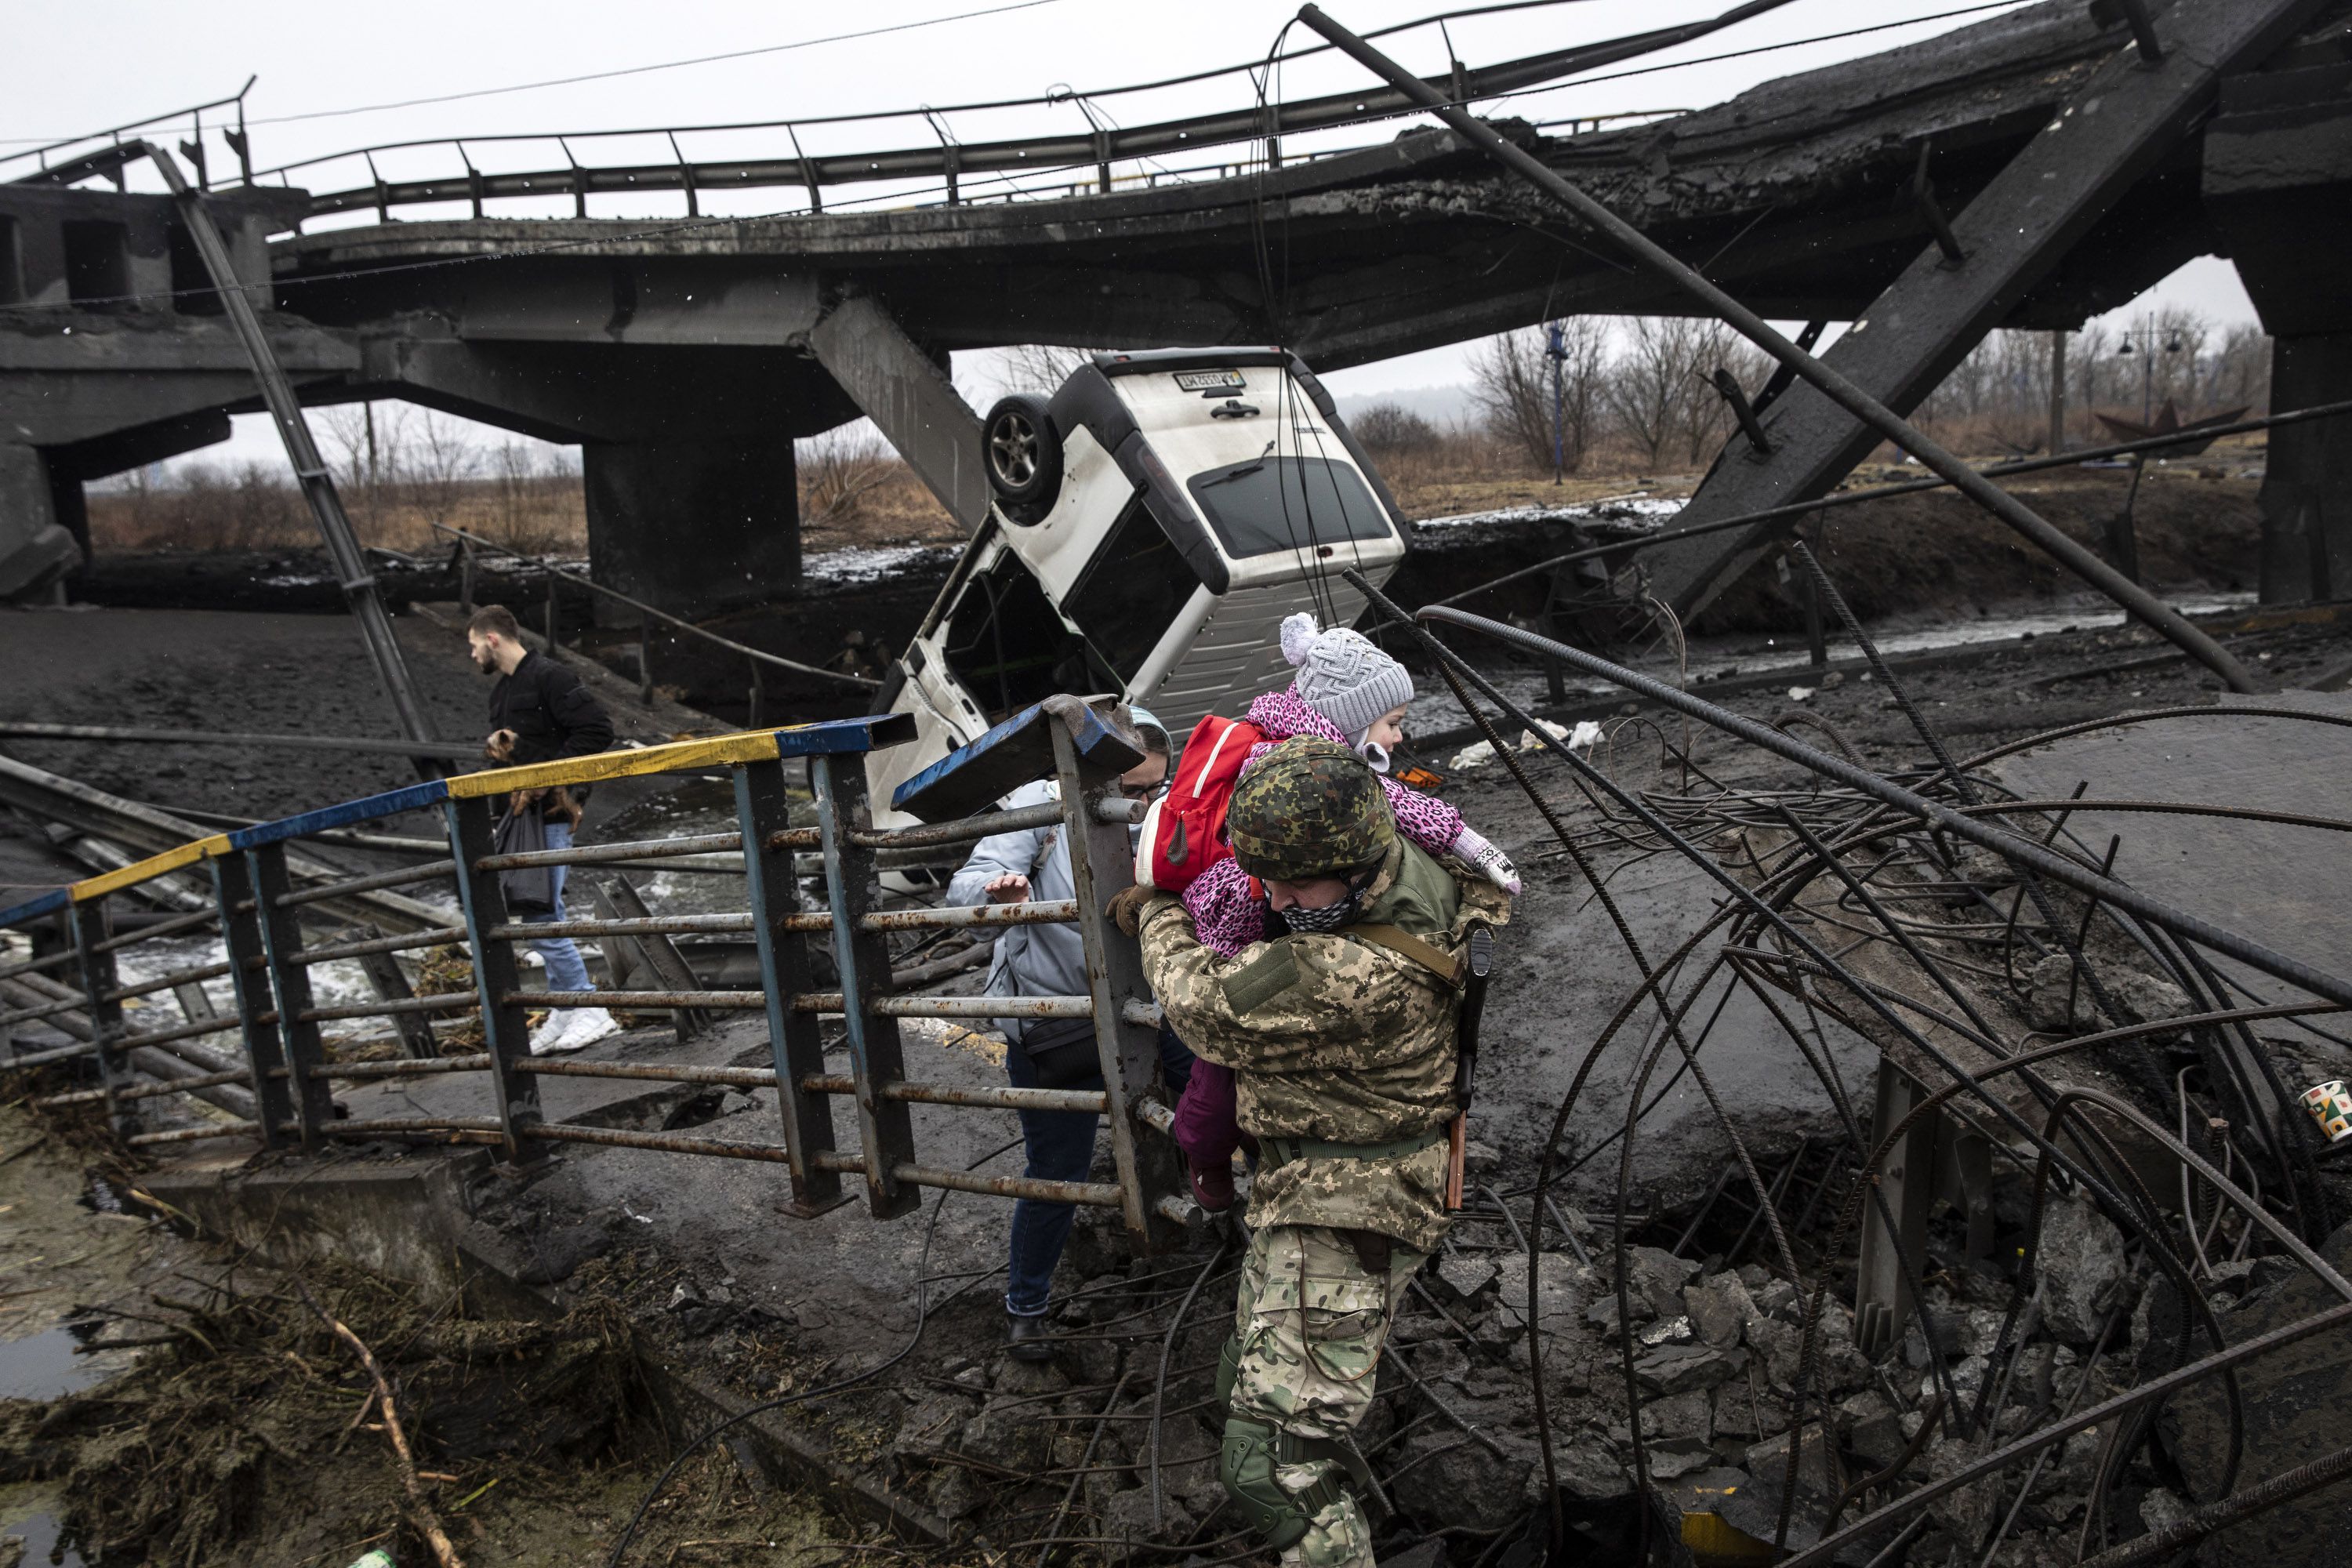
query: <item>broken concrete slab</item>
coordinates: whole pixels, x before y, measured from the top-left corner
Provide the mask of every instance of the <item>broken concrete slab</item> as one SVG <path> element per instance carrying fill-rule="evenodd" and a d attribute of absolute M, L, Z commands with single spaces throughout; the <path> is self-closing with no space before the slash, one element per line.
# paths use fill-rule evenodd
<path fill-rule="evenodd" d="M 2036 1267 L 2042 1279 L 2043 1324 L 2053 1337 L 2072 1344 L 2086 1344 L 2095 1338 L 2112 1304 L 2112 1294 L 2126 1272 L 2125 1246 L 2121 1231 L 2081 1194 L 2052 1193 L 2043 1209 L 2041 1236 L 2036 1247 Z"/>
<path fill-rule="evenodd" d="M 2302 1340 L 2239 1367 L 2238 1379 L 2245 1406 L 2245 1443 L 2233 1489 L 2241 1491 L 2342 1447 L 2352 1405 L 2352 1338 L 2338 1331 Z M 2341 1524 L 2352 1512 L 2352 1480 L 2338 1480 L 2216 1534 L 2202 1551 L 2214 1562 L 2264 1563 L 2269 1568 L 2315 1568 L 2342 1562 Z M 2230 1428 L 2225 1392 L 2218 1379 L 2204 1379 L 2181 1391 L 2165 1410 L 2158 1435 L 2187 1482 L 2190 1502 L 2200 1506 L 2222 1496 Z M 2299 1272 L 2222 1316 L 2224 1330 L 2232 1344 L 2274 1331 L 2341 1302 L 2341 1296 L 2307 1273 Z M 2317 1250 L 2340 1273 L 2352 1268 L 2352 1225 L 2339 1229 Z"/>

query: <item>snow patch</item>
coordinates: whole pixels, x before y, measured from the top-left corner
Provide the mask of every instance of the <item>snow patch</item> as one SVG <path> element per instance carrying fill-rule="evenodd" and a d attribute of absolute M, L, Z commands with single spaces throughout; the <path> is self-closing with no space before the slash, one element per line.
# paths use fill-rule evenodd
<path fill-rule="evenodd" d="M 955 555 L 957 547 L 919 545 L 849 548 L 815 553 L 803 558 L 803 575 L 834 584 L 853 584 L 875 582 L 934 557 L 943 559 Z"/>

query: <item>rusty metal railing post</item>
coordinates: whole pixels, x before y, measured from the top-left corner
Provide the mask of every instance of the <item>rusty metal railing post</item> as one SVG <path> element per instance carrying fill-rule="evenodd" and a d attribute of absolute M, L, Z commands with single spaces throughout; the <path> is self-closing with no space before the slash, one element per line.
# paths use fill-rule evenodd
<path fill-rule="evenodd" d="M 280 1148 L 287 1142 L 286 1123 L 298 1121 L 295 1100 L 298 1089 L 283 1042 L 282 1012 L 276 1007 L 269 965 L 248 858 L 230 853 L 212 859 L 211 868 L 223 938 L 227 952 L 245 1056 L 250 1076 L 261 1144 L 264 1149 Z"/>
<path fill-rule="evenodd" d="M 1133 852 L 1127 826 L 1103 820 L 1095 805 L 1118 784 L 1118 770 L 1084 761 L 1066 724 L 1052 723 L 1051 731 L 1076 900 L 1106 1095 L 1106 1113 L 1126 1225 L 1139 1250 L 1160 1250 L 1175 1237 L 1158 1207 L 1160 1198 L 1182 1191 L 1184 1184 L 1171 1140 L 1136 1138 L 1137 1114 L 1160 1087 L 1159 1030 L 1129 1016 L 1126 1004 L 1150 1002 L 1136 943 L 1111 930 L 1103 915 L 1107 900 L 1132 883 Z"/>
<path fill-rule="evenodd" d="M 788 1155 L 793 1196 L 787 1211 L 806 1218 L 845 1201 L 838 1171 L 817 1168 L 814 1156 L 835 1149 L 829 1098 L 804 1090 L 805 1079 L 824 1073 L 820 1026 L 814 1016 L 795 1011 L 793 998 L 813 990 L 805 936 L 783 929 L 785 917 L 799 912 L 793 850 L 772 847 L 772 839 L 790 826 L 788 787 L 782 761 L 743 763 L 733 770 L 745 870 L 782 1121 Z"/>
<path fill-rule="evenodd" d="M 512 946 L 488 934 L 491 929 L 508 924 L 509 918 L 498 872 L 481 869 L 478 862 L 494 852 L 494 830 L 491 797 L 475 796 L 444 802 L 448 836 L 458 868 L 457 883 L 478 996 L 506 1160 L 520 1163 L 526 1158 L 520 1131 L 541 1120 L 536 1077 L 530 1069 L 529 1024 L 525 1007 L 515 998 L 520 984 Z"/>
<path fill-rule="evenodd" d="M 334 1114 L 329 1086 L 313 1069 L 325 1066 L 319 1022 L 303 1016 L 314 1008 L 309 969 L 299 963 L 301 940 L 298 910 L 282 902 L 291 887 L 283 842 L 272 842 L 246 850 L 248 878 L 270 989 L 276 997 L 277 1033 L 289 1079 L 290 1110 L 304 1152 L 315 1152 L 325 1138 L 324 1129 Z"/>
<path fill-rule="evenodd" d="M 74 904 L 71 914 L 79 975 L 83 988 L 95 1058 L 110 1128 L 120 1136 L 137 1131 L 136 1102 L 118 1099 L 120 1092 L 131 1087 L 131 1073 L 118 1045 L 123 1031 L 123 1009 L 120 1001 L 107 999 L 119 987 L 114 952 L 103 946 L 110 933 L 105 899 Z"/>
<path fill-rule="evenodd" d="M 833 924 L 833 943 L 841 978 L 846 1033 L 870 1209 L 876 1218 L 892 1218 L 909 1211 L 920 1202 L 918 1188 L 897 1180 L 896 1167 L 914 1163 L 910 1116 L 905 1102 L 883 1097 L 882 1088 L 904 1079 L 900 1030 L 897 1018 L 872 1015 L 868 1005 L 888 991 L 890 965 L 886 934 L 859 929 L 859 921 L 879 902 L 875 852 L 856 844 L 855 836 L 870 826 L 865 758 L 853 754 L 816 756 L 813 770 Z"/>

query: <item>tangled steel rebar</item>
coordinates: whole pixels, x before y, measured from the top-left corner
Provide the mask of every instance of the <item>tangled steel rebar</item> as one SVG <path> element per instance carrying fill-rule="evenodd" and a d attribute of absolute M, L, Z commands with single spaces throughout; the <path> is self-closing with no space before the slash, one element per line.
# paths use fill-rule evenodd
<path fill-rule="evenodd" d="M 1773 1272 L 1801 1287 L 1804 1303 L 1784 1468 L 1758 1483 L 1778 1495 L 1769 1546 L 1806 1564 L 1863 1543 L 1895 1554 L 1963 1487 L 2015 1469 L 2015 1493 L 1954 1560 L 1992 1563 L 2059 1445 L 2088 1429 L 2101 1432 L 2072 1557 L 2148 1562 L 2328 1483 L 2336 1457 L 2294 1453 L 2250 1468 L 2247 1406 L 2262 1357 L 2352 1318 L 2352 1289 L 2329 1243 L 2346 1212 L 2321 1141 L 2253 1023 L 2276 1020 L 2323 1056 L 2347 1044 L 2315 1020 L 2352 1005 L 2352 984 L 2129 886 L 2067 823 L 2084 808 L 2188 813 L 2336 833 L 2347 825 L 2327 816 L 2168 802 L 2021 799 L 1986 768 L 1990 762 L 2081 725 L 1955 760 L 1827 582 L 1825 597 L 1935 758 L 1924 773 L 1877 774 L 1822 721 L 1841 757 L 1568 645 L 1447 607 L 1408 616 L 1352 572 L 1353 584 L 1436 665 L 1612 920 L 1640 981 L 1591 1042 L 1551 1120 L 1531 1193 L 1538 1215 L 1565 1174 L 1611 1145 L 1619 1153 L 1612 1247 L 1619 1323 L 1628 1324 L 1633 1148 L 1668 1051 L 1706 1099 L 1730 1160 L 1684 1241 L 1728 1192 L 1744 1188 L 1751 1209 L 1736 1246 L 1716 1257 L 1727 1268 L 1762 1226 Z M 1887 1201 L 1906 1137 L 1943 1118 L 1981 1138 L 1997 1182 L 2013 1182 L 2027 1208 L 2011 1262 L 1985 1265 L 1974 1288 L 2003 1300 L 1995 1343 L 1959 1364 L 1923 1286 L 1928 1266 Z M 1800 1453 L 1847 1442 L 1822 1368 L 1864 1331 L 1828 1304 L 1864 1228 L 1875 1226 L 1904 1298 L 1891 1321 L 1916 1324 L 1908 1364 L 1927 1373 L 1908 1443 L 1892 1463 L 1834 1496 L 1801 1478 Z M 1841 1166 L 1846 1182 L 1825 1242 L 1783 1222 L 1782 1206 L 1813 1138 L 1786 1163 L 1760 1160 L 1706 1079 L 1703 1048 L 1735 989 L 1754 997 L 1827 1096 L 1843 1139 L 1805 1209 L 1809 1220 Z M 1453 626 L 1580 668 L 1808 772 L 1810 788 L 1727 785 L 1646 718 L 1627 719 L 1591 758 L 1514 704 L 1423 623 Z M 2076 1260 L 2042 1254 L 2044 1223 L 2059 1202 L 2086 1202 L 2126 1240 L 2131 1268 L 2068 1399 L 2011 1405 L 2029 1346 L 2044 1333 L 2045 1287 Z M 2189 1485 L 2157 1437 L 2165 1404 L 2208 1382 L 2219 1392 L 2228 1429 L 2193 1509 L 2137 1538 L 2113 1501 L 2129 1474 Z M 1697 867 L 1726 896 L 1675 950 L 1654 963 L 1618 912 L 1609 883 L 1637 859 L 1669 852 Z M 2323 1309 L 2256 1334 L 2230 1322 L 2227 1289 L 2255 1257 L 2312 1282 Z M 1623 1122 L 1598 1144 L 1564 1141 L 1594 1070 L 1645 1010 L 1662 1021 L 1630 1065 Z M 1858 1035 L 1915 1093 L 1875 1117 L 1837 1070 L 1823 1024 Z M 1501 736 L 1508 724 L 1559 762 L 1583 801 L 1574 825 Z M 1619 1342 L 1634 1482 L 1651 1481 L 1631 1325 Z M 1624 783 L 1618 749 L 1649 731 L 1673 763 L 1654 789 Z M 2239 706 L 2116 716 L 2115 726 L 2226 712 L 2341 724 L 2335 715 Z M 1556 1539 L 1564 1525 L 1555 1423 L 1538 1416 Z M 1541 1411 L 1547 1335 L 1528 1333 L 1528 1371 Z M 1528 1321 L 1536 1321 L 1538 1252 L 1527 1284 Z M 2139 1342 L 2130 1358 L 2104 1353 L 2126 1333 Z M 2166 1041 L 2188 1065 L 2158 1070 Z M 1896 1394 L 1877 1343 L 1879 1386 Z"/>

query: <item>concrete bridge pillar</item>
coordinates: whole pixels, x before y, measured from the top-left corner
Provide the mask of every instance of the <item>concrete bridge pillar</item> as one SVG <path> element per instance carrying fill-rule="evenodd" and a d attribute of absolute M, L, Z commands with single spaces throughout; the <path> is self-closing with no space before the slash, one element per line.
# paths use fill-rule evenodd
<path fill-rule="evenodd" d="M 584 443 L 583 475 L 592 573 L 595 580 L 677 615 L 693 617 L 770 596 L 798 580 L 801 563 L 796 467 L 792 440 L 780 432 L 773 437 L 711 440 L 661 438 L 625 443 Z"/>
<path fill-rule="evenodd" d="M 2222 112 L 2207 128 L 2201 184 L 2207 209 L 2214 216 L 2273 348 L 2269 411 L 2275 414 L 2352 398 L 2352 294 L 2343 287 L 2338 259 L 2352 249 L 2352 104 L 2343 97 L 2340 66 L 2327 65 L 2229 79 L 2222 93 Z M 2273 430 L 2260 500 L 2263 530 L 2259 591 L 2264 604 L 2352 598 L 2352 417 L 2336 417 Z"/>
<path fill-rule="evenodd" d="M 69 525 L 79 522 L 81 496 L 79 479 L 54 476 L 41 450 L 26 445 L 0 444 L 0 600 L 23 597 L 39 592 L 83 563 L 83 549 Z"/>
<path fill-rule="evenodd" d="M 2259 496 L 2263 527 L 2259 595 L 2264 604 L 2352 599 L 2352 416 L 2276 428 L 2270 434 L 2265 475 Z M 2352 398 L 2352 331 L 2276 337 L 2273 349 L 2271 409 L 2275 414 Z"/>

